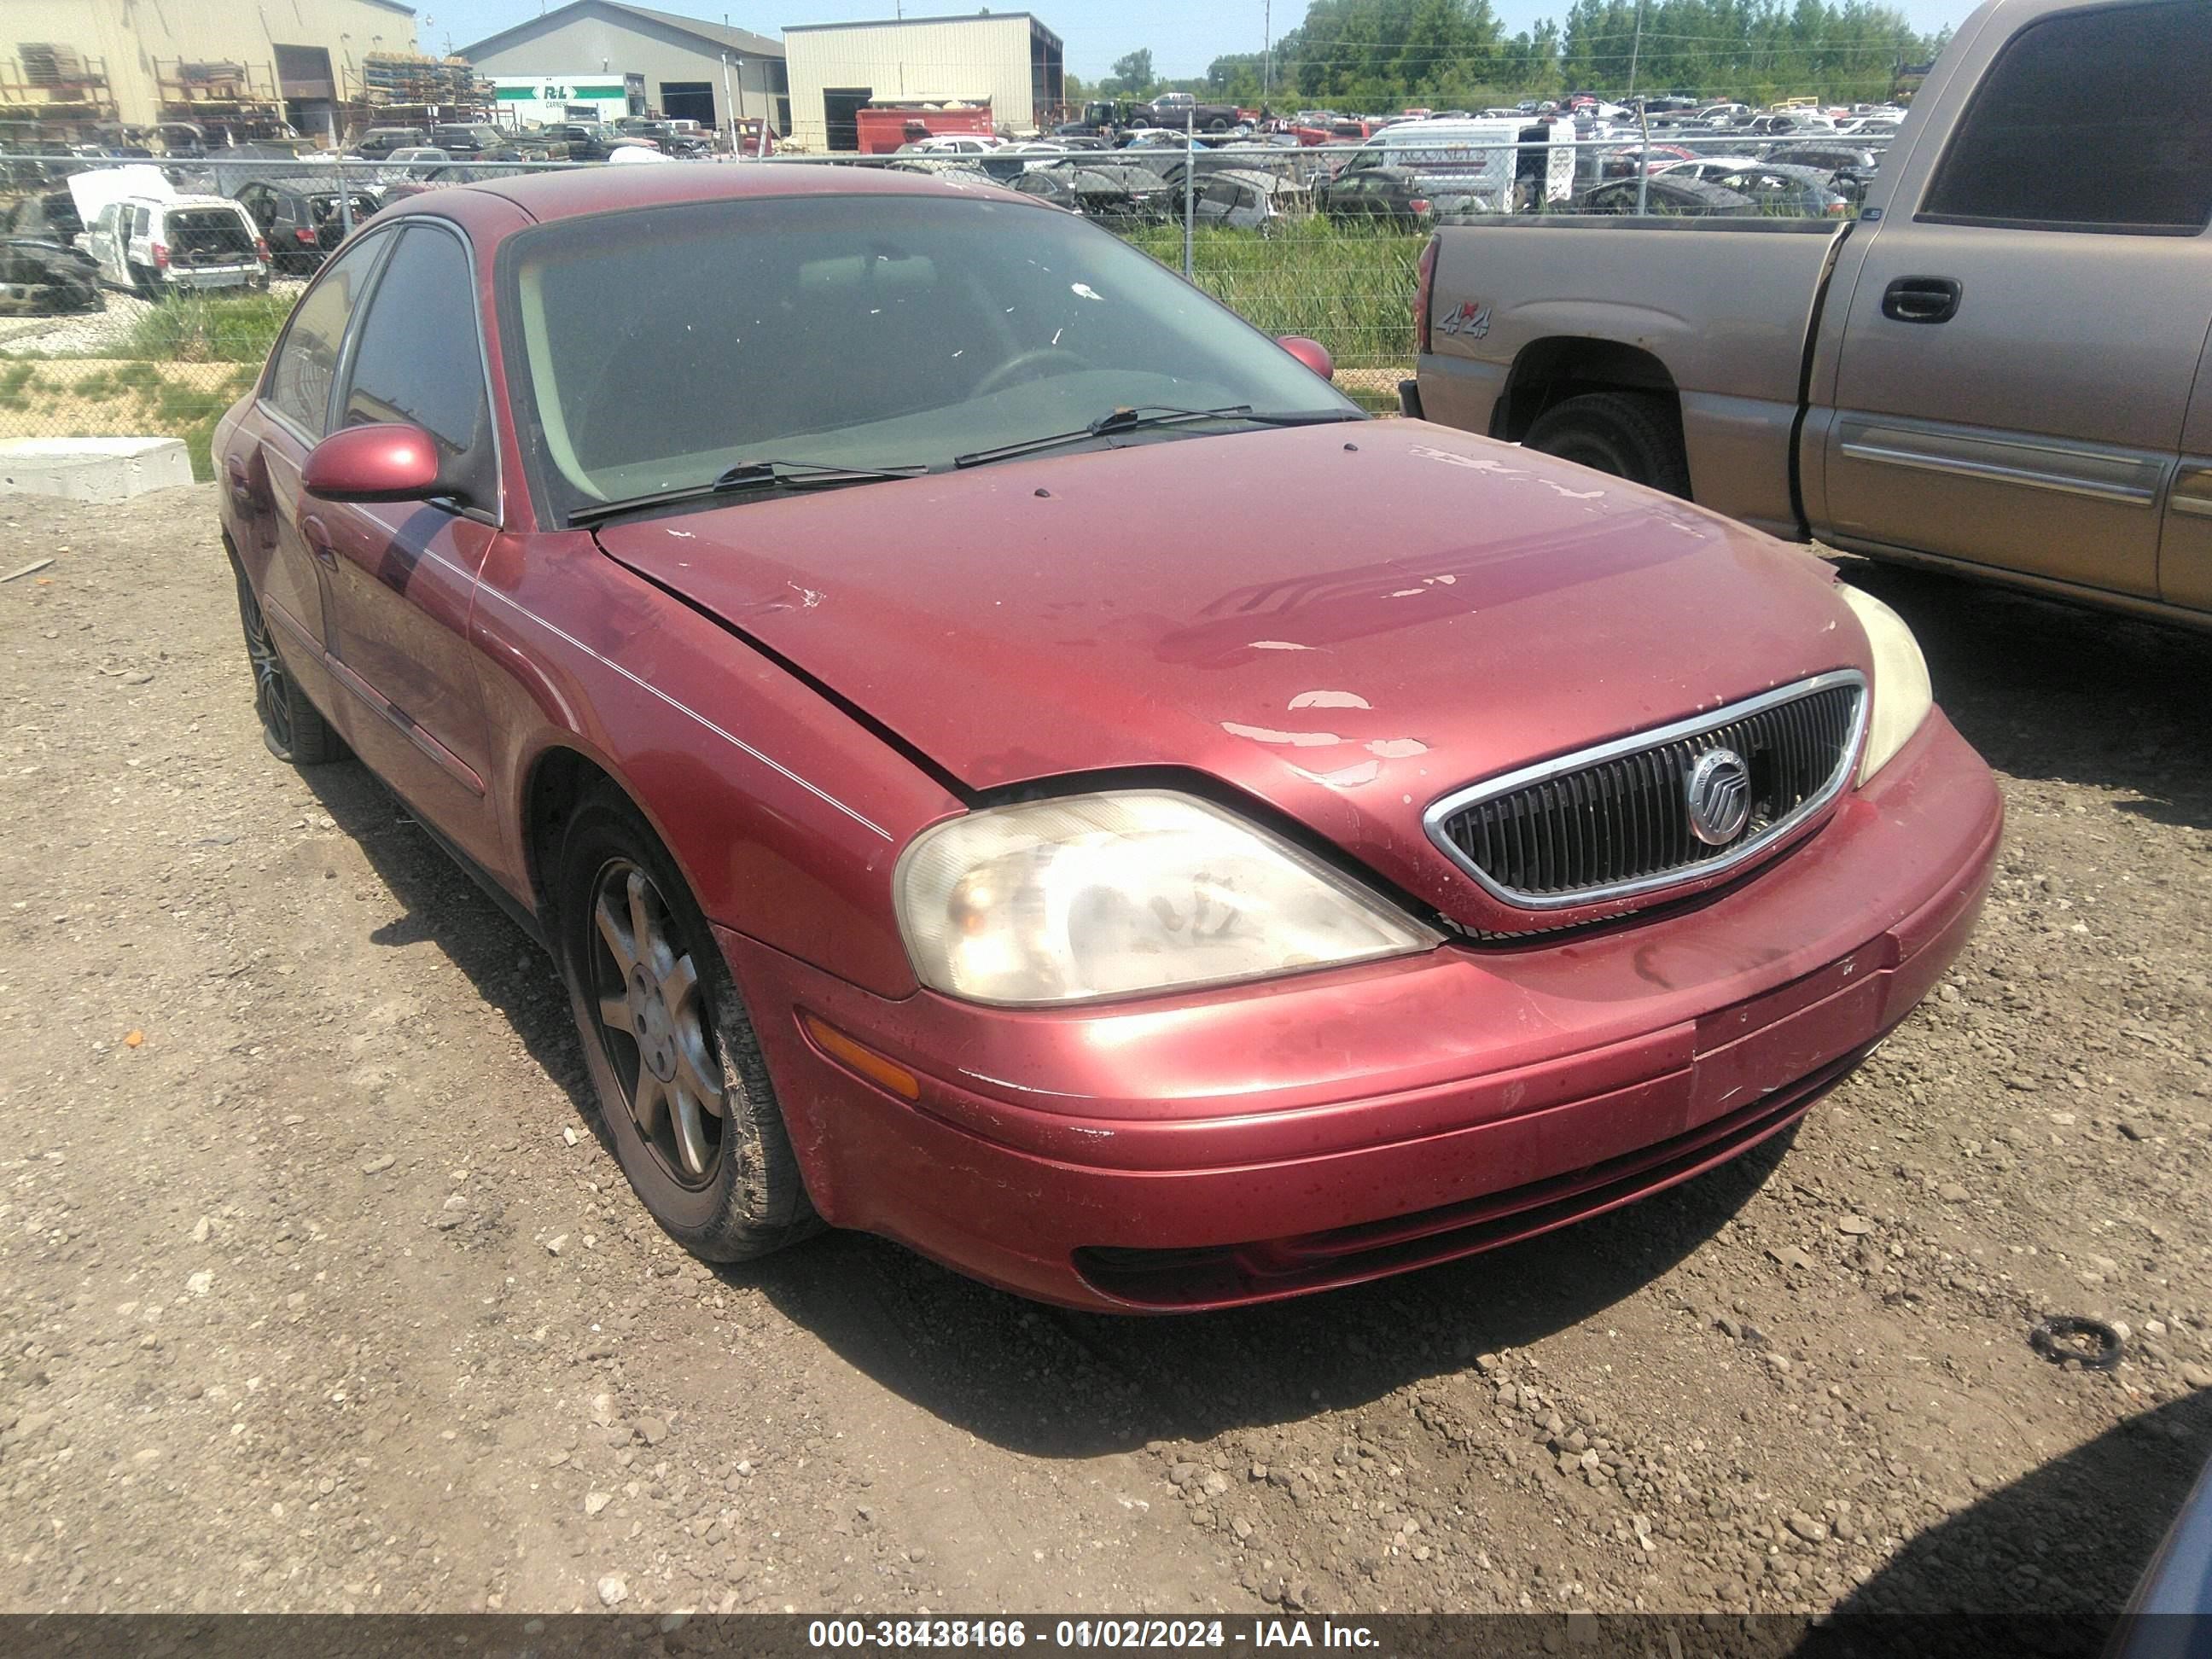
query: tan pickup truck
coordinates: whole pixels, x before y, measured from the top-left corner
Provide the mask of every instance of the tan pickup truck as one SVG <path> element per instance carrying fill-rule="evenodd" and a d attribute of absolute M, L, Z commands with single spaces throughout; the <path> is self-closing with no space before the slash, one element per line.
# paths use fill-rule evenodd
<path fill-rule="evenodd" d="M 1408 414 L 1523 443 L 1677 493 L 1775 533 L 2030 586 L 2063 596 L 2212 627 L 2212 4 L 2191 0 L 1989 0 L 1963 25 L 1926 82 L 1853 222 L 1504 216 L 1442 228 L 1423 258 L 1418 378 L 1401 389 Z"/>

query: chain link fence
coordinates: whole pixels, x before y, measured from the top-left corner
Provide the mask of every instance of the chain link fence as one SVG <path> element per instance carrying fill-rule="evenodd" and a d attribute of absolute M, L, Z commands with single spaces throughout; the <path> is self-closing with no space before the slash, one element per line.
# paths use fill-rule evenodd
<path fill-rule="evenodd" d="M 1010 188 L 1091 218 L 1189 278 L 1268 334 L 1316 339 L 1332 354 L 1339 387 L 1373 411 L 1395 410 L 1396 384 L 1414 368 L 1413 301 L 1419 252 L 1434 227 L 1510 214 L 1584 213 L 1820 216 L 1840 222 L 1855 213 L 1888 140 L 1809 133 L 1778 139 L 1726 135 L 1495 143 L 1438 155 L 1395 150 L 1381 140 L 1316 147 L 1249 143 L 1209 144 L 1157 132 L 1130 148 L 1089 150 L 1045 143 L 896 155 L 665 161 L 673 166 L 864 166 L 932 173 L 959 184 Z M 181 437 L 204 478 L 216 421 L 246 389 L 312 272 L 365 220 L 405 198 L 459 184 L 583 164 L 240 157 L 186 162 L 115 162 L 52 155 L 0 157 L 0 438 L 131 435 Z"/>

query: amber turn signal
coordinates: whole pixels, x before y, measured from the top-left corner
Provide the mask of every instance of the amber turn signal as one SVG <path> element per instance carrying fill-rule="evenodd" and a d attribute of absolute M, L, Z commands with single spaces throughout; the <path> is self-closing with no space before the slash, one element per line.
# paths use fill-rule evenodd
<path fill-rule="evenodd" d="M 811 1040 L 823 1052 L 848 1068 L 908 1100 L 919 1100 L 919 1082 L 912 1073 L 809 1014 L 801 1014 L 801 1024 Z"/>

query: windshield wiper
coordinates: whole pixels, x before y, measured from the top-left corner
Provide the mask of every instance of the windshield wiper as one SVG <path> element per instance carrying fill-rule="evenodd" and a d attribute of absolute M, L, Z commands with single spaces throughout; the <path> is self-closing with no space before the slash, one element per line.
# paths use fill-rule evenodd
<path fill-rule="evenodd" d="M 929 467 L 920 464 L 887 467 L 856 467 L 775 459 L 741 462 L 727 469 L 710 483 L 611 501 L 589 503 L 568 514 L 571 526 L 586 526 L 621 514 L 722 495 L 757 491 L 824 489 L 873 482 L 926 476 Z"/>
<path fill-rule="evenodd" d="M 1273 426 L 1297 426 L 1364 419 L 1356 412 L 1340 410 L 1312 411 L 1288 414 L 1258 414 L 1248 404 L 1200 410 L 1150 404 L 1119 407 L 1076 430 L 1024 440 L 996 447 L 958 455 L 953 459 L 955 467 L 964 468 L 1071 443 L 1135 430 L 1212 419 L 1232 419 Z"/>

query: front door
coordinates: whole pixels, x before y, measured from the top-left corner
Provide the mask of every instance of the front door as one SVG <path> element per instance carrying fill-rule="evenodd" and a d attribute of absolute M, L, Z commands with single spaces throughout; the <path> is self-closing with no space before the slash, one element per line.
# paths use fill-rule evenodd
<path fill-rule="evenodd" d="M 1932 552 L 2105 592 L 2155 594 L 2160 506 L 2212 313 L 2212 9 L 2191 0 L 2151 3 L 2057 15 L 2021 28 L 1990 63 L 1942 157 L 1909 156 L 1883 223 L 1871 228 L 1852 284 L 1826 445 L 1826 521 L 1839 540 Z"/>
<path fill-rule="evenodd" d="M 500 852 L 483 791 L 488 742 L 467 635 L 478 570 L 497 532 L 498 477 L 470 256 L 459 236 L 435 222 L 416 221 L 402 230 L 379 275 L 350 350 L 335 426 L 404 420 L 423 428 L 436 443 L 453 495 L 430 503 L 343 504 L 307 501 L 330 546 L 326 617 L 332 670 L 342 689 L 337 720 L 362 757 L 435 828 L 481 862 Z"/>
<path fill-rule="evenodd" d="M 252 453 L 232 458 L 224 483 L 250 532 L 237 550 L 294 678 L 323 712 L 333 712 L 325 660 L 325 577 L 328 550 L 313 542 L 301 504 L 300 477 L 307 453 L 328 429 L 332 394 L 349 325 L 374 266 L 392 240 L 386 235 L 365 240 L 331 264 L 298 304 L 274 353 L 258 394 L 252 422 L 257 439 Z"/>

